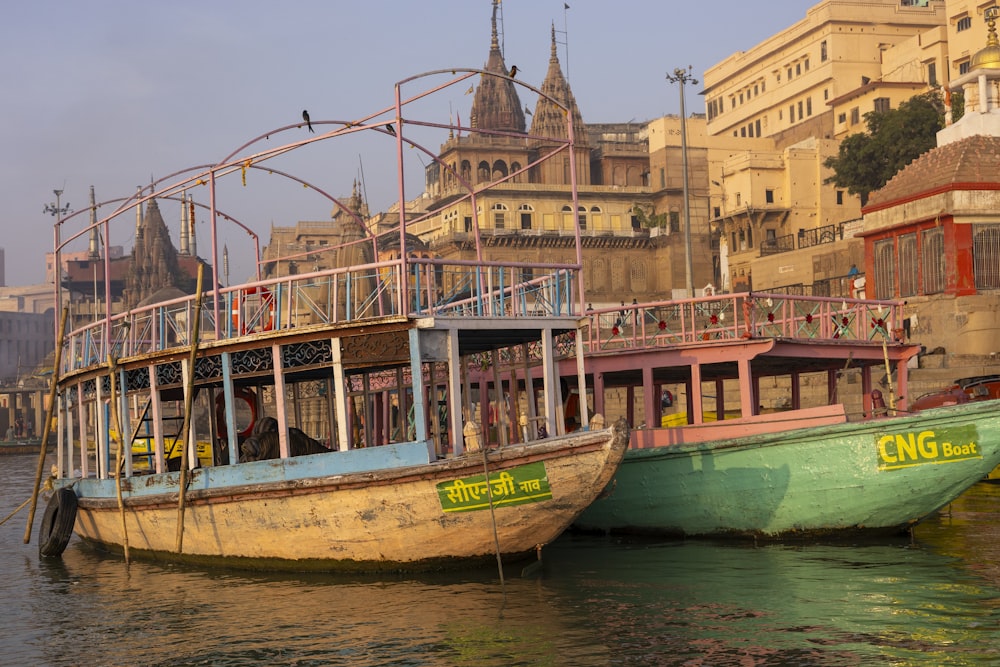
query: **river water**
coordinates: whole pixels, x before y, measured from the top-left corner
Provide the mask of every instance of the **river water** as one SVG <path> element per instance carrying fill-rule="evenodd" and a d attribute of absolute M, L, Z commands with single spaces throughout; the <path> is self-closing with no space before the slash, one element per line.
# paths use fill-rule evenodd
<path fill-rule="evenodd" d="M 309 574 L 267 574 L 214 570 L 136 562 L 127 567 L 122 559 L 93 551 L 74 538 L 60 560 L 41 561 L 37 552 L 37 525 L 45 506 L 40 500 L 30 545 L 23 544 L 27 508 L 0 527 L 0 614 L 0 665 L 123 666 L 390 665 L 394 666 L 635 665 L 759 666 L 764 665 L 1000 665 L 1000 486 L 981 482 L 945 511 L 918 527 L 913 537 L 858 544 L 739 545 L 697 541 L 626 541 L 566 535 L 547 548 L 542 572 L 522 578 L 520 567 L 507 567 L 503 586 L 495 569 L 457 574 L 368 578 Z M 0 458 L 0 520 L 29 497 L 37 456 L 4 456 Z"/>

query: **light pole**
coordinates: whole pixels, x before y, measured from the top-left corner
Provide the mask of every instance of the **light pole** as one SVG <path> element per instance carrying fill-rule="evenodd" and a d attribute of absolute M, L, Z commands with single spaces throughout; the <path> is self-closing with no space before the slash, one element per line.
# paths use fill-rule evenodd
<path fill-rule="evenodd" d="M 694 298 L 694 291 L 692 269 L 691 223 L 690 219 L 689 198 L 688 158 L 687 147 L 685 101 L 684 86 L 687 83 L 697 84 L 698 80 L 691 75 L 692 68 L 689 64 L 687 70 L 676 67 L 672 74 L 668 73 L 665 78 L 672 83 L 679 83 L 680 99 L 681 133 L 682 168 L 684 209 L 685 243 L 685 258 L 686 284 L 689 298 Z"/>
<path fill-rule="evenodd" d="M 53 192 L 57 201 L 45 205 L 42 213 L 50 214 L 56 218 L 54 229 L 55 238 L 53 275 L 55 292 L 55 340 L 59 340 L 59 326 L 62 308 L 61 303 L 61 267 L 60 234 L 62 217 L 72 210 L 69 203 L 62 207 L 60 200 L 63 190 L 55 189 Z"/>

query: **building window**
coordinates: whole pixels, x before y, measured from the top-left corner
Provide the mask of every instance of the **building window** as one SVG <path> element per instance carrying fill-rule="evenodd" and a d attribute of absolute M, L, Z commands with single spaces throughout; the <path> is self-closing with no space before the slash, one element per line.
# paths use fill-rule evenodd
<path fill-rule="evenodd" d="M 811 97 L 806 99 L 806 115 L 811 117 L 812 113 L 812 108 Z"/>
<path fill-rule="evenodd" d="M 846 123 L 847 117 L 846 113 L 840 113 L 837 118 L 837 122 L 840 123 Z"/>
<path fill-rule="evenodd" d="M 759 119 L 755 121 L 755 133 L 757 137 L 761 137 L 761 120 Z"/>
<path fill-rule="evenodd" d="M 532 223 L 533 219 L 533 208 L 528 204 L 522 204 L 519 208 L 520 224 L 520 228 L 524 230 L 532 229 L 533 225 Z"/>
<path fill-rule="evenodd" d="M 758 91 L 758 84 L 755 84 L 753 89 L 753 93 L 755 97 L 756 96 L 759 94 Z"/>
<path fill-rule="evenodd" d="M 937 86 L 938 84 L 936 74 L 936 63 L 931 62 L 927 66 L 927 78 L 929 86 Z"/>
<path fill-rule="evenodd" d="M 716 206 L 714 207 L 713 208 L 713 218 L 717 218 L 721 217 L 721 211 L 720 207 Z"/>
<path fill-rule="evenodd" d="M 853 107 L 850 112 L 850 121 L 852 125 L 857 125 L 860 121 L 860 112 L 859 107 Z"/>
<path fill-rule="evenodd" d="M 798 112 L 798 116 L 800 120 L 804 118 L 803 109 L 803 101 L 801 100 L 797 102 Z"/>
<path fill-rule="evenodd" d="M 890 104 L 890 99 L 886 97 L 881 97 L 874 100 L 874 111 L 878 113 L 885 113 L 889 111 L 891 107 Z"/>
<path fill-rule="evenodd" d="M 506 228 L 506 218 L 507 206 L 502 203 L 493 204 L 492 211 L 493 209 L 494 228 L 498 230 Z"/>
<path fill-rule="evenodd" d="M 962 75 L 967 74 L 970 70 L 970 61 L 966 61 L 959 64 L 959 74 Z"/>
<path fill-rule="evenodd" d="M 961 32 L 971 28 L 972 24 L 972 20 L 970 16 L 965 16 L 957 21 L 956 26 L 956 31 Z"/>
<path fill-rule="evenodd" d="M 795 68 L 795 72 L 796 76 L 802 75 L 801 74 L 801 63 L 796 63 Z"/>
<path fill-rule="evenodd" d="M 821 61 L 826 61 L 828 58 L 828 50 L 827 41 L 823 40 L 820 45 L 820 55 Z"/>
<path fill-rule="evenodd" d="M 923 294 L 942 293 L 945 288 L 945 257 L 943 241 L 943 230 L 940 226 L 922 231 L 921 239 L 921 267 L 923 282 Z"/>
<path fill-rule="evenodd" d="M 789 120 L 790 124 L 795 122 L 795 109 L 794 104 L 789 106 Z"/>
<path fill-rule="evenodd" d="M 587 209 L 583 206 L 578 206 L 578 222 L 580 230 L 587 230 Z"/>
<path fill-rule="evenodd" d="M 843 205 L 844 203 L 844 191 L 842 190 L 837 190 L 836 193 L 836 201 L 837 205 Z"/>
<path fill-rule="evenodd" d="M 473 220 L 472 216 L 464 216 L 464 231 L 467 233 L 471 233 L 473 230 Z"/>
<path fill-rule="evenodd" d="M 741 127 L 740 130 L 740 136 L 742 137 L 746 137 L 746 127 Z"/>
<path fill-rule="evenodd" d="M 669 213 L 669 227 L 671 232 L 680 232 L 680 212 L 676 210 L 670 210 Z"/>
<path fill-rule="evenodd" d="M 736 206 L 741 206 L 741 193 L 737 192 L 736 195 Z"/>
<path fill-rule="evenodd" d="M 765 199 L 766 203 L 770 204 L 774 204 L 774 191 L 771 189 L 765 189 Z"/>
<path fill-rule="evenodd" d="M 790 66 L 786 71 L 787 79 L 790 80 L 792 79 L 792 69 Z"/>
<path fill-rule="evenodd" d="M 875 242 L 874 248 L 875 299 L 890 299 L 895 297 L 895 264 L 894 239 L 891 238 Z"/>
<path fill-rule="evenodd" d="M 900 297 L 916 296 L 918 287 L 918 280 L 919 258 L 917 252 L 917 237 L 916 232 L 899 236 L 898 249 L 899 283 Z"/>
<path fill-rule="evenodd" d="M 824 101 L 827 101 L 829 98 L 829 93 L 828 89 L 824 89 L 823 94 Z"/>
<path fill-rule="evenodd" d="M 807 57 L 804 61 L 803 66 L 805 71 L 808 71 L 809 69 L 809 60 Z"/>
<path fill-rule="evenodd" d="M 1000 289 L 1000 224 L 975 224 L 973 228 L 973 267 L 976 290 L 995 290 Z"/>

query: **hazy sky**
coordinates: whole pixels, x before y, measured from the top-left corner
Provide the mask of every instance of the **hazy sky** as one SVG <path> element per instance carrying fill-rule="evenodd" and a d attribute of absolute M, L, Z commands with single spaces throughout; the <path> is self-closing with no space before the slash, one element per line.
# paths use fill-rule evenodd
<path fill-rule="evenodd" d="M 7 285 L 28 285 L 44 280 L 44 253 L 52 251 L 54 217 L 42 211 L 58 188 L 74 210 L 87 208 L 90 185 L 95 186 L 98 202 L 129 196 L 141 185 L 195 165 L 215 163 L 252 138 L 300 121 L 301 109 L 308 109 L 314 121 L 357 118 L 392 104 L 396 81 L 430 70 L 484 66 L 489 47 L 491 0 L 304 0 L 284 2 L 256 0 L 86 1 L 10 0 L 0 16 L 0 196 Z M 504 0 L 502 6 L 504 54 L 507 64 L 519 66 L 518 78 L 538 87 L 547 70 L 553 21 L 560 44 L 558 55 L 586 122 L 643 121 L 679 111 L 677 86 L 664 81 L 666 72 L 692 64 L 699 81 L 706 68 L 803 18 L 814 0 L 688 2 L 683 0 L 569 0 L 567 11 L 562 0 Z M 398 196 L 391 146 L 385 135 L 369 132 L 372 141 L 381 141 L 388 150 L 369 154 L 351 144 L 301 158 L 309 180 L 335 196 L 349 195 L 353 180 L 362 175 L 372 211 L 385 210 Z M 331 205 L 319 196 L 303 196 L 299 190 L 271 190 L 267 196 L 248 197 L 228 209 L 267 242 L 269 226 L 329 218 Z M 247 235 L 232 228 L 219 234 L 229 247 L 233 281 L 246 276 L 254 267 Z M 456 90 L 436 99 L 445 118 L 452 111 L 467 125 L 472 96 Z M 132 249 L 131 225 L 120 223 L 111 230 L 111 243 Z M 207 221 L 198 213 L 198 254 L 210 259 Z M 177 246 L 180 213 L 167 201 L 161 207 Z M 408 172 L 406 196 L 411 199 L 421 191 L 422 177 L 418 168 Z M 686 94 L 688 111 L 704 111 L 697 85 Z M 279 145 L 307 136 L 302 128 L 269 139 Z M 67 231 L 79 229 L 85 215 L 66 223 Z M 250 173 L 247 192 L 265 176 Z M 194 198 L 207 203 L 207 194 L 197 191 Z"/>

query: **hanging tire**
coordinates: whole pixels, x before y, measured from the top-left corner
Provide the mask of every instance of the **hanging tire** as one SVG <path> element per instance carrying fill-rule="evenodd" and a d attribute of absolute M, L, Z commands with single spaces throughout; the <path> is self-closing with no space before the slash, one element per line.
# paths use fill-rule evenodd
<path fill-rule="evenodd" d="M 49 501 L 42 518 L 39 530 L 39 553 L 41 557 L 54 558 L 61 556 L 68 544 L 74 528 L 78 503 L 76 493 L 70 488 L 65 487 L 57 490 Z"/>

